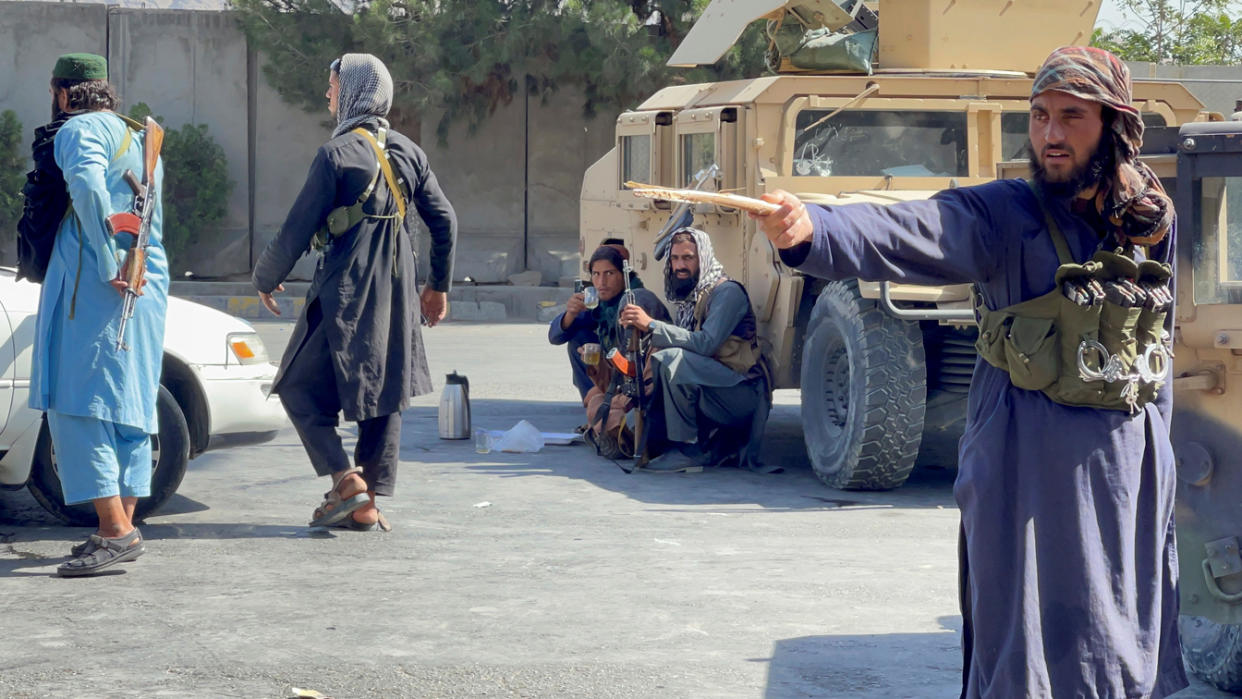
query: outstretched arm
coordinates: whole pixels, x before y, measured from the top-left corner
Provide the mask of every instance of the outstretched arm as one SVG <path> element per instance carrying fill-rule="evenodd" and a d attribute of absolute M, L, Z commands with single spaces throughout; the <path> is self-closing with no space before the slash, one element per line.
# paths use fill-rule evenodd
<path fill-rule="evenodd" d="M 1004 236 L 999 235 L 990 211 L 979 194 L 969 189 L 943 191 L 930 199 L 885 205 L 863 203 L 838 206 L 806 205 L 795 196 L 779 190 L 762 196 L 781 207 L 769 216 L 751 215 L 778 251 L 783 262 L 809 274 L 830 279 L 853 278 L 921 284 L 935 284 L 986 281 L 998 267 L 1004 255 Z"/>
<path fill-rule="evenodd" d="M 336 172 L 322 147 L 314 159 L 303 187 L 276 237 L 268 243 L 256 262 L 252 277 L 252 282 L 261 295 L 269 295 L 281 285 L 299 258 L 309 250 L 313 236 L 325 220 L 335 201 L 336 193 Z"/>

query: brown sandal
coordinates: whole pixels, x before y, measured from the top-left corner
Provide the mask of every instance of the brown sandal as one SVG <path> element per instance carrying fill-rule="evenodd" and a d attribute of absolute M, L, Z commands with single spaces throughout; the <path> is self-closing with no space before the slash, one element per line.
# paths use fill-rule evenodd
<path fill-rule="evenodd" d="M 357 510 L 370 502 L 370 498 L 364 488 L 346 498 L 339 490 L 342 484 L 350 474 L 362 474 L 362 468 L 354 467 L 344 471 L 336 485 L 324 495 L 324 499 L 314 512 L 310 527 L 325 527 L 337 524 Z"/>

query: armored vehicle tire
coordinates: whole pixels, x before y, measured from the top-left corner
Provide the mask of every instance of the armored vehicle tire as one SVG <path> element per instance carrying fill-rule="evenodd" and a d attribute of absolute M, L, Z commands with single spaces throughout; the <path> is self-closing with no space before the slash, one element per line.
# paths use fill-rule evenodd
<path fill-rule="evenodd" d="M 877 490 L 896 488 L 904 483 L 915 463 L 923 429 L 926 394 L 926 364 L 921 332 L 917 323 L 898 320 L 881 310 L 874 301 L 861 298 L 856 281 L 830 282 L 818 296 L 804 338 L 801 373 L 801 412 L 806 446 L 816 475 L 829 486 L 846 489 Z"/>
<path fill-rule="evenodd" d="M 1242 692 L 1242 624 L 1220 624 L 1201 617 L 1183 615 L 1179 619 L 1179 628 L 1184 659 L 1187 667 L 1196 675 L 1221 690 L 1236 693 Z"/>
<path fill-rule="evenodd" d="M 185 417 L 171 392 L 161 384 L 157 400 L 159 431 L 152 439 L 153 466 L 150 496 L 139 499 L 135 509 L 134 518 L 140 520 L 162 506 L 177 490 L 185 474 L 189 459 L 190 433 Z M 47 510 L 71 525 L 96 527 L 99 523 L 92 502 L 65 505 L 57 468 L 57 462 L 48 426 L 44 420 L 37 444 L 28 487 L 34 498 Z"/>

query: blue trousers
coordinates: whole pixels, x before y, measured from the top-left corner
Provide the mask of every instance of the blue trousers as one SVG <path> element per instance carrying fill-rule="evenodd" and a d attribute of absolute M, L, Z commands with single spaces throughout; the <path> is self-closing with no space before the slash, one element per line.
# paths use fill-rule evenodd
<path fill-rule="evenodd" d="M 46 414 L 55 452 L 58 473 L 66 504 L 74 504 L 111 496 L 144 497 L 150 494 L 152 470 L 152 446 L 150 436 L 136 427 L 48 410 Z"/>

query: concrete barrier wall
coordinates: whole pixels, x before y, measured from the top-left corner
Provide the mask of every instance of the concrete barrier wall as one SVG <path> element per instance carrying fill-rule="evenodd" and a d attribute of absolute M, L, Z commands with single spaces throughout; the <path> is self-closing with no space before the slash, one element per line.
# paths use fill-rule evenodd
<path fill-rule="evenodd" d="M 196 241 L 182 253 L 183 259 L 171 259 L 175 269 L 184 268 L 198 276 L 221 277 L 249 272 L 250 196 L 248 117 L 247 44 L 231 16 L 222 13 L 158 10 L 113 9 L 108 14 L 110 78 L 122 94 L 126 111 L 141 102 L 148 104 L 157 117 L 163 117 L 165 129 L 177 129 L 186 124 L 207 124 L 209 134 L 223 148 L 228 164 L 228 175 L 234 185 L 225 216 L 210 239 Z"/>
<path fill-rule="evenodd" d="M 1219 66 L 1197 65 L 1184 66 L 1159 64 L 1143 62 L 1126 62 L 1135 80 L 1173 80 L 1181 82 L 1211 111 L 1219 112 L 1227 119 L 1233 111 L 1235 101 L 1242 98 L 1242 70 L 1237 66 Z"/>
<path fill-rule="evenodd" d="M 28 158 L 35 128 L 51 120 L 50 77 L 56 58 L 65 53 L 82 51 L 103 54 L 106 49 L 106 8 L 102 5 L 85 5 L 50 3 L 0 2 L 0 111 L 14 110 L 23 127 L 22 148 Z M 0 264 L 16 265 L 15 231 L 5 231 L 0 236 Z"/>
<path fill-rule="evenodd" d="M 207 124 L 211 136 L 225 151 L 234 188 L 225 219 L 213 239 L 197 242 L 185 255 L 188 269 L 198 278 L 245 278 L 257 256 L 278 231 L 303 182 L 314 152 L 331 134 L 328 112 L 308 113 L 285 103 L 262 75 L 262 57 L 251 50 L 230 13 L 110 8 L 104 5 L 0 1 L 0 89 L 0 109 L 13 109 L 23 124 L 26 144 L 51 112 L 48 79 L 56 56 L 73 50 L 106 54 L 126 111 L 143 101 L 174 130 L 188 123 Z M 527 268 L 540 271 L 544 282 L 555 282 L 576 268 L 579 187 L 583 170 L 612 146 L 612 114 L 590 121 L 582 118 L 580 96 L 567 89 L 545 104 L 520 97 L 502 108 L 473 135 L 464 126 L 452 128 L 447 146 L 435 142 L 436 114 L 422 119 L 422 133 L 410 134 L 428 153 L 433 169 L 460 214 L 459 252 L 455 277 L 495 283 Z M 314 271 L 314 257 L 308 255 L 295 267 L 292 279 L 307 279 Z M 13 262 L 12 250 L 0 251 L 0 261 Z M 426 231 L 419 236 L 420 248 L 427 250 Z"/>
<path fill-rule="evenodd" d="M 0 1 L 0 110 L 13 109 L 23 123 L 26 145 L 50 114 L 48 79 L 56 56 L 73 50 L 107 54 L 126 109 L 145 101 L 170 129 L 189 123 L 204 124 L 226 154 L 234 190 L 218 234 L 196 244 L 185 254 L 188 269 L 198 278 L 245 278 L 264 246 L 274 237 L 301 187 L 315 151 L 331 134 L 328 111 L 309 113 L 285 103 L 262 75 L 262 57 L 251 50 L 230 13 L 110 8 L 103 5 Z M 554 282 L 578 274 L 578 199 L 583 171 L 612 147 L 614 113 L 584 119 L 580 94 L 566 88 L 545 101 L 518 96 L 471 135 L 464 125 L 451 128 L 447 145 L 436 142 L 437 113 L 424 116 L 420 134 L 410 134 L 427 152 L 433 169 L 458 212 L 460 228 L 455 278 L 497 283 L 522 270 L 539 271 L 542 282 Z M 1242 90 L 1235 68 L 1206 66 L 1162 66 L 1130 64 L 1136 78 L 1181 79 L 1211 109 L 1228 114 Z M 314 271 L 314 255 L 307 255 L 294 269 L 292 279 L 308 279 Z M 427 234 L 419 235 L 420 267 L 426 269 Z M 0 250 L 0 262 L 13 263 L 14 250 Z"/>
<path fill-rule="evenodd" d="M 325 98 L 323 112 L 309 113 L 286 103 L 261 73 L 261 55 L 251 53 L 251 82 L 254 99 L 252 121 L 254 128 L 253 152 L 254 156 L 253 225 L 251 239 L 251 260 L 257 260 L 265 246 L 275 237 L 304 183 L 317 149 L 330 138 L 332 121 Z M 299 261 L 290 276 L 294 279 L 310 279 L 314 272 L 316 255 L 308 254 Z M 326 91 L 327 72 L 325 68 L 324 77 Z"/>
<path fill-rule="evenodd" d="M 78 51 L 104 54 L 107 39 L 106 8 L 102 5 L 85 5 L 53 3 L 3 2 L 0 7 L 0 110 L 14 110 L 25 129 L 23 142 L 27 147 L 32 140 L 35 128 L 48 122 L 51 114 L 50 77 L 56 58 L 61 54 Z"/>

